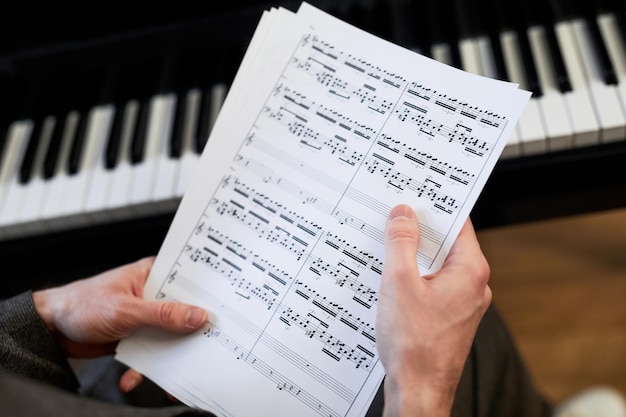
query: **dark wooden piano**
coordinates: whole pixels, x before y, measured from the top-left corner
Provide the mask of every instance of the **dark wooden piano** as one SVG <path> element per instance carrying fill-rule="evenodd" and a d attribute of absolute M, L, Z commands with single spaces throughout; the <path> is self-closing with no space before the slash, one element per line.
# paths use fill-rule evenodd
<path fill-rule="evenodd" d="M 298 1 L 232 0 L 228 2 L 196 2 L 192 5 L 123 12 L 113 7 L 67 11 L 41 8 L 3 13 L 0 24 L 0 257 L 3 267 L 3 297 L 27 288 L 70 281 L 157 252 L 194 165 L 209 135 L 212 124 L 263 10 L 276 5 L 296 10 Z M 497 0 L 356 0 L 341 2 L 310 0 L 312 4 L 377 35 L 431 57 L 474 73 L 518 83 L 534 93 L 530 103 L 471 216 L 478 229 L 616 208 L 626 206 L 626 7 L 623 0 L 502 2 Z M 173 171 L 164 185 L 162 170 L 165 165 Z"/>

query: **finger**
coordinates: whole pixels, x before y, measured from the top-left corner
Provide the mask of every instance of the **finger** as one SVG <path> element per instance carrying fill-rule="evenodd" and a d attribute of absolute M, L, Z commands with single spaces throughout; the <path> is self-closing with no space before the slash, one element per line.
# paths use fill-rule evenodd
<path fill-rule="evenodd" d="M 470 219 L 468 218 L 463 227 L 443 264 L 442 269 L 438 274 L 445 274 L 450 273 L 455 276 L 464 280 L 466 284 L 474 284 L 476 289 L 481 291 L 486 287 L 490 277 L 490 267 L 482 251 L 476 234 Z M 475 278 L 472 280 L 468 280 L 463 277 L 468 276 Z M 465 271 L 461 274 L 455 274 L 455 271 Z"/>
<path fill-rule="evenodd" d="M 138 326 L 152 326 L 178 333 L 188 333 L 199 329 L 207 323 L 208 319 L 208 313 L 203 309 L 198 307 L 176 302 L 149 301 L 139 300 L 138 308 L 136 312 L 136 320 Z"/>
<path fill-rule="evenodd" d="M 453 247 L 466 247 L 473 244 L 478 241 L 470 218 L 467 218 L 457 238 Z"/>
<path fill-rule="evenodd" d="M 153 265 L 155 260 L 155 256 L 149 256 L 141 259 L 135 262 L 133 266 L 137 275 L 137 276 L 141 277 L 144 284 L 149 275 L 149 273 Z"/>
<path fill-rule="evenodd" d="M 446 263 L 450 264 L 465 263 L 475 263 L 476 257 L 483 258 L 484 256 L 481 250 L 480 245 L 473 226 L 471 220 L 468 218 L 464 224 L 457 238 L 450 251 L 446 260 Z"/>
<path fill-rule="evenodd" d="M 142 383 L 144 379 L 142 374 L 131 368 L 126 371 L 120 378 L 119 385 L 121 392 L 128 393 L 136 388 L 140 384 Z"/>
<path fill-rule="evenodd" d="M 385 266 L 388 270 L 392 269 L 403 276 L 418 273 L 417 263 L 416 259 L 419 243 L 419 223 L 413 210 L 410 206 L 402 204 L 394 207 L 389 214 L 385 229 Z"/>

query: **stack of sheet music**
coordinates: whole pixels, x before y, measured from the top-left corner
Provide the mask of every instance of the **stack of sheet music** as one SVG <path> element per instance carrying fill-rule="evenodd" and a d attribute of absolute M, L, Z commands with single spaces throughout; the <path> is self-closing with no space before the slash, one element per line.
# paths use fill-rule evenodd
<path fill-rule="evenodd" d="M 268 10 L 262 17 L 146 284 L 145 298 L 178 301 L 198 305 L 210 312 L 211 320 L 201 332 L 183 337 L 145 329 L 120 344 L 116 358 L 146 375 L 182 402 L 224 416 L 364 416 L 385 374 L 376 349 L 375 319 L 378 285 L 384 261 L 383 232 L 387 213 L 399 202 L 413 205 L 421 225 L 421 240 L 417 262 L 423 274 L 438 270 L 471 210 L 531 94 L 514 85 L 473 75 L 437 62 L 359 30 L 303 2 L 297 13 L 282 9 Z"/>

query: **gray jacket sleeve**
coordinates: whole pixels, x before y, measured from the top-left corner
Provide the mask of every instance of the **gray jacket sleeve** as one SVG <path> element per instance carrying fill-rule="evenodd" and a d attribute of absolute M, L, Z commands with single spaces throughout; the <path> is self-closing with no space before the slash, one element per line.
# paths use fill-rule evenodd
<path fill-rule="evenodd" d="M 36 311 L 31 290 L 8 299 L 0 301 L 0 369 L 14 375 L 36 379 L 56 386 L 64 390 L 76 392 L 78 388 L 78 382 L 63 352 Z"/>

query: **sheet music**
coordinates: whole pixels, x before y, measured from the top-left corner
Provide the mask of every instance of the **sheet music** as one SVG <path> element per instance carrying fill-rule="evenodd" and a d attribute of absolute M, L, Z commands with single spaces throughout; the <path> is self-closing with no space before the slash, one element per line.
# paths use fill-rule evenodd
<path fill-rule="evenodd" d="M 120 344 L 116 358 L 143 373 L 183 402 L 225 416 L 265 415 L 280 416 L 364 416 L 385 374 L 376 351 L 375 319 L 378 287 L 384 261 L 383 232 L 387 213 L 399 202 L 413 205 L 420 221 L 421 240 L 417 262 L 423 274 L 439 269 L 491 172 L 530 94 L 510 84 L 468 74 L 371 36 L 304 3 L 297 13 L 275 8 L 263 15 L 150 275 L 144 297 L 179 301 L 201 306 L 210 312 L 210 321 L 201 332 L 183 337 L 145 329 Z"/>

